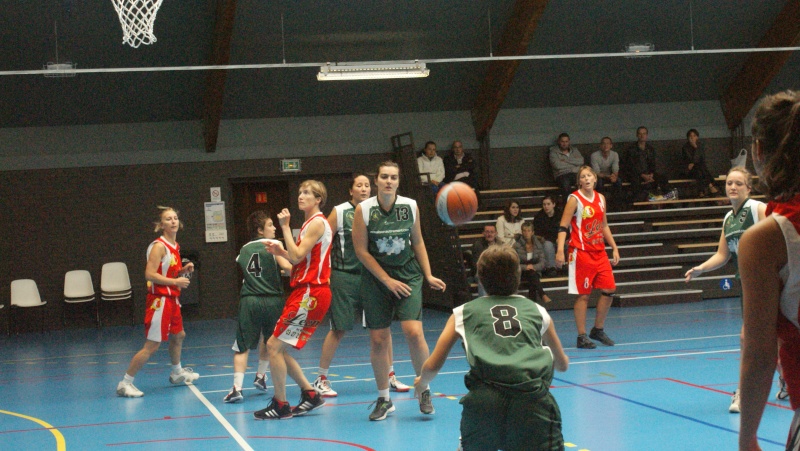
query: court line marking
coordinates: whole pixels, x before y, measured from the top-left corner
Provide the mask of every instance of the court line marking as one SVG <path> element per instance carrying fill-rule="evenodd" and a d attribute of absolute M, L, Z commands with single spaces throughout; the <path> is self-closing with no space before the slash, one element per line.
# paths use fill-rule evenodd
<path fill-rule="evenodd" d="M 554 380 L 583 389 L 630 403 L 643 407 L 654 410 L 658 412 L 677 417 L 682 419 L 691 421 L 706 426 L 732 433 L 738 436 L 740 431 L 711 423 L 685 415 L 641 402 L 637 401 L 580 384 L 563 379 L 554 377 Z M 784 447 L 786 443 L 781 443 L 762 437 L 758 437 L 759 440 Z"/>
<path fill-rule="evenodd" d="M 192 383 L 185 383 L 200 401 L 207 407 L 210 412 L 229 433 L 234 440 L 238 443 L 243 450 L 250 451 L 254 451 L 252 447 L 247 442 L 223 416 Z"/>
<path fill-rule="evenodd" d="M 19 417 L 39 424 L 49 431 L 54 435 L 56 442 L 56 447 L 57 451 L 66 451 L 66 447 L 65 440 L 63 436 L 60 431 L 48 423 L 42 420 L 26 415 L 8 411 L 0 410 L 0 414 L 4 414 Z"/>

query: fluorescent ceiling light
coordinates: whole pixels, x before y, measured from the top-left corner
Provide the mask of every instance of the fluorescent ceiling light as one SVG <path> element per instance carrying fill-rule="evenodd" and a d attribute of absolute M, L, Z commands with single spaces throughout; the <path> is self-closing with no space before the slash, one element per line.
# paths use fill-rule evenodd
<path fill-rule="evenodd" d="M 626 46 L 625 51 L 631 54 L 628 58 L 647 57 L 650 55 L 643 55 L 646 53 L 653 52 L 655 48 L 653 43 L 631 43 Z"/>
<path fill-rule="evenodd" d="M 414 63 L 357 64 L 341 63 L 329 63 L 320 67 L 320 71 L 317 76 L 318 81 L 345 80 L 383 79 L 404 78 L 418 78 L 427 77 L 431 71 L 426 68 L 425 63 L 414 62 Z"/>

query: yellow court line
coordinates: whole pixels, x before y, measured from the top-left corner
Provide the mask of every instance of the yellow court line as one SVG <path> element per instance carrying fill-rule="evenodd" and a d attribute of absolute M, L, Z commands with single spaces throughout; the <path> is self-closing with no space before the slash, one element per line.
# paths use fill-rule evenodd
<path fill-rule="evenodd" d="M 37 423 L 48 430 L 53 434 L 56 440 L 57 451 L 65 451 L 66 449 L 65 440 L 62 434 L 55 428 L 51 425 L 44 421 L 33 417 L 17 413 L 3 410 L 0 410 L 0 414 L 5 414 L 19 417 Z"/>

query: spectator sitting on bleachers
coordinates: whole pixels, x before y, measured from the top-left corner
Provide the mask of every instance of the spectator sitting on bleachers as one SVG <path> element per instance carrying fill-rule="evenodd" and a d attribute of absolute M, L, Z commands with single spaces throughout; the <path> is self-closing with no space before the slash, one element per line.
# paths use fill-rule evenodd
<path fill-rule="evenodd" d="M 423 153 L 417 160 L 421 181 L 424 185 L 429 182 L 435 194 L 445 176 L 445 171 L 443 161 L 436 153 L 436 144 L 432 141 L 427 141 L 424 147 Z"/>
<path fill-rule="evenodd" d="M 558 228 L 560 226 L 561 212 L 557 207 L 552 196 L 548 196 L 543 197 L 541 210 L 536 213 L 533 222 L 536 233 L 543 238 L 543 245 L 545 256 L 545 274 L 548 278 L 557 276 L 558 270 L 555 264 L 555 247 L 557 242 Z"/>
<path fill-rule="evenodd" d="M 687 177 L 696 180 L 700 197 L 711 194 L 717 194 L 720 190 L 713 184 L 713 177 L 707 167 L 705 159 L 705 151 L 703 143 L 699 141 L 699 132 L 695 129 L 691 129 L 686 133 L 687 141 L 682 148 L 682 157 Z"/>
<path fill-rule="evenodd" d="M 656 151 L 648 142 L 648 128 L 641 126 L 636 130 L 637 142 L 628 148 L 623 161 L 622 166 L 626 171 L 628 180 L 631 185 L 631 190 L 634 197 L 634 201 L 643 201 L 647 200 L 649 193 L 661 195 L 669 193 L 669 186 L 667 177 L 656 171 Z"/>
<path fill-rule="evenodd" d="M 521 225 L 523 220 L 520 214 L 520 206 L 518 202 L 514 200 L 509 200 L 504 207 L 502 215 L 497 218 L 496 225 L 496 229 L 498 234 L 504 242 L 512 244 L 521 233 Z"/>
<path fill-rule="evenodd" d="M 504 243 L 500 237 L 498 236 L 496 227 L 492 224 L 488 224 L 484 226 L 483 235 L 481 238 L 476 239 L 471 248 L 471 261 L 470 276 L 474 277 L 477 266 L 477 262 L 483 252 L 492 245 L 503 245 Z M 486 295 L 485 291 L 479 283 L 478 287 L 479 295 L 484 296 Z"/>
<path fill-rule="evenodd" d="M 453 181 L 459 181 L 467 184 L 476 190 L 477 186 L 477 179 L 475 169 L 475 162 L 472 156 L 464 151 L 462 141 L 454 141 L 452 145 L 451 150 L 443 160 L 445 172 L 443 183 L 449 183 Z"/>
<path fill-rule="evenodd" d="M 514 242 L 513 247 L 516 250 L 519 257 L 521 269 L 521 281 L 527 282 L 528 288 L 528 298 L 539 303 L 544 304 L 551 302 L 551 300 L 544 292 L 541 283 L 541 273 L 545 266 L 545 258 L 542 239 L 534 235 L 534 230 L 532 222 L 524 221 L 521 226 L 521 236 Z"/>
<path fill-rule="evenodd" d="M 595 190 L 603 193 L 609 202 L 618 203 L 621 199 L 621 193 L 622 181 L 619 175 L 619 155 L 613 149 L 613 142 L 611 138 L 606 136 L 601 139 L 600 145 L 600 149 L 592 153 L 590 158 L 592 168 L 597 174 L 597 181 Z"/>
<path fill-rule="evenodd" d="M 549 148 L 549 160 L 555 181 L 558 187 L 563 201 L 567 198 L 572 191 L 572 187 L 576 182 L 576 176 L 581 166 L 585 165 L 585 160 L 582 154 L 575 147 L 570 145 L 570 136 L 566 133 L 562 133 L 558 136 L 557 145 Z"/>

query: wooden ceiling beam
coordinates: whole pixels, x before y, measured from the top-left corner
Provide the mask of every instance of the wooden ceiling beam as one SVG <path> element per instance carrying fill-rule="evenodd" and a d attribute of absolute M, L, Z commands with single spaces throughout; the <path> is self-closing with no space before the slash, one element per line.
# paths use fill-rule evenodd
<path fill-rule="evenodd" d="M 204 143 L 206 152 L 215 152 L 216 148 L 224 100 L 224 95 L 227 72 L 226 70 L 212 70 L 207 73 L 204 95 L 203 118 L 203 131 Z M 230 60 L 230 48 L 236 9 L 236 0 L 218 0 L 210 61 L 210 65 L 228 65 Z"/>
<path fill-rule="evenodd" d="M 721 104 L 728 128 L 732 131 L 736 129 L 762 95 L 773 79 L 781 70 L 791 56 L 793 52 L 773 52 L 753 53 L 749 54 L 742 67 L 722 94 Z M 775 47 L 796 47 L 800 41 L 800 1 L 790 0 L 785 5 L 771 27 L 758 43 L 758 47 L 766 48 Z"/>
<path fill-rule="evenodd" d="M 514 79 L 520 61 L 494 61 L 490 63 L 487 74 L 478 90 L 476 101 L 472 111 L 472 118 L 477 140 L 482 140 L 490 131 Z M 515 56 L 527 54 L 529 44 L 547 5 L 549 0 L 516 0 L 510 18 L 505 27 L 495 56 Z"/>

